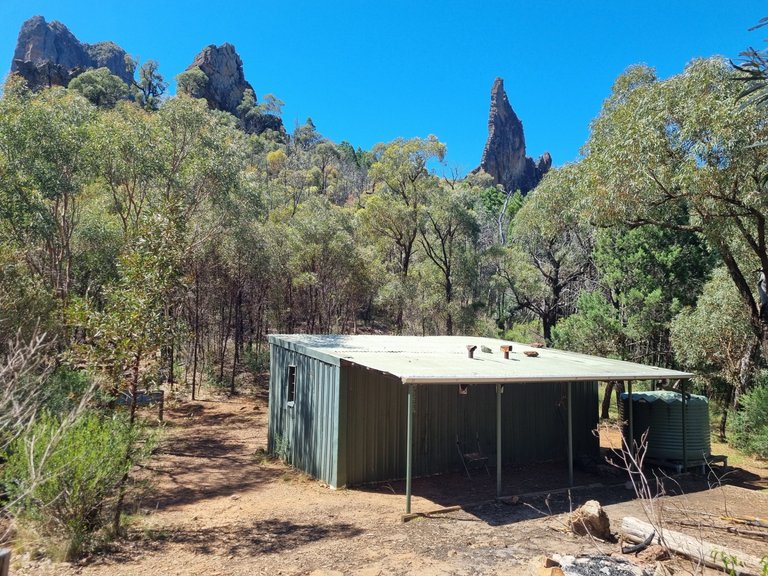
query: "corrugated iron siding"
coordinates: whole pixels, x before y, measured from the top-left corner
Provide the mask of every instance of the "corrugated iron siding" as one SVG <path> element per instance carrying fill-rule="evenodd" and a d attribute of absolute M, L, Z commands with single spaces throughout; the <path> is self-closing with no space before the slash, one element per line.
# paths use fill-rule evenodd
<path fill-rule="evenodd" d="M 342 397 L 346 397 L 346 455 L 342 455 L 339 483 L 349 485 L 404 477 L 405 471 L 407 386 L 388 376 L 356 366 L 346 366 L 342 368 Z M 461 466 L 456 444 L 457 438 L 467 447 L 467 451 L 474 451 L 477 438 L 483 452 L 491 456 L 496 452 L 496 394 L 494 385 L 471 385 L 467 395 L 458 395 L 458 386 L 448 385 L 415 386 L 414 445 L 414 475 L 429 475 Z M 519 464 L 565 457 L 567 452 L 567 423 L 566 384 L 561 383 L 506 384 L 502 399 L 502 416 L 503 426 L 502 449 L 505 464 Z M 592 433 L 598 422 L 597 384 L 588 382 L 572 383 L 574 454 L 596 456 L 599 450 L 598 440 Z"/>
<path fill-rule="evenodd" d="M 283 451 L 288 463 L 333 486 L 337 486 L 338 454 L 339 367 L 320 361 L 273 344 L 270 346 L 271 358 L 269 401 L 269 425 L 268 448 L 271 453 Z M 296 366 L 295 399 L 292 406 L 287 403 L 288 383 L 288 368 L 291 364 Z"/>

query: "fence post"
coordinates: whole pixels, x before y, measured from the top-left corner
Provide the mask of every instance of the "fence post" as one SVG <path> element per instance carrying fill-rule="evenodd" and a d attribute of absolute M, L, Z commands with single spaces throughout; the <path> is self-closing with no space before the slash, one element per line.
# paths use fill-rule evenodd
<path fill-rule="evenodd" d="M 8 576 L 10 567 L 11 555 L 11 550 L 6 548 L 0 548 L 0 576 Z"/>

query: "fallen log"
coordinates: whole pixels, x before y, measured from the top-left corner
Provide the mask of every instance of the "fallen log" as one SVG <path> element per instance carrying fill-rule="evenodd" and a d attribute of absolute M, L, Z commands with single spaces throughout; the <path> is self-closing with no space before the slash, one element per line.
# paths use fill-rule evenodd
<path fill-rule="evenodd" d="M 734 569 L 734 574 L 742 576 L 760 576 L 762 572 L 761 562 L 759 558 L 747 554 L 739 550 L 708 542 L 671 530 L 663 529 L 659 535 L 658 531 L 653 539 L 652 544 L 658 544 L 666 548 L 672 553 L 692 559 L 712 568 L 724 569 L 724 559 L 735 562 L 735 566 L 727 566 Z M 652 525 L 633 517 L 625 517 L 622 522 L 621 529 L 621 535 L 624 540 L 636 543 L 644 542 L 655 529 Z"/>

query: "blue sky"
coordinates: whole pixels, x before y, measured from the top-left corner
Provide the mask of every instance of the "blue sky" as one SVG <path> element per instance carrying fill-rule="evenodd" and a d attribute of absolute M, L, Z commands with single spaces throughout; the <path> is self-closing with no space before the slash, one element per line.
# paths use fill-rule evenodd
<path fill-rule="evenodd" d="M 65 23 L 82 42 L 113 40 L 137 58 L 158 60 L 163 74 L 170 80 L 186 67 L 205 45 L 231 42 L 244 60 L 245 74 L 259 96 L 271 92 L 284 101 L 283 120 L 290 131 L 310 115 L 321 133 L 337 142 L 344 140 L 367 149 L 376 143 L 402 137 L 435 135 L 448 146 L 447 167 L 465 172 L 478 164 L 486 138 L 490 88 L 496 75 L 503 77 L 511 104 L 524 124 L 529 156 L 549 151 L 556 166 L 575 159 L 589 134 L 589 124 L 599 110 L 615 78 L 631 64 L 643 62 L 656 68 L 661 77 L 676 74 L 693 58 L 718 54 L 733 58 L 750 45 L 762 48 L 768 29 L 747 32 L 763 16 L 768 16 L 768 4 L 752 1 L 535 1 L 431 2 L 423 1 L 333 2 L 261 1 L 239 2 L 136 0 L 126 1 L 0 0 L 0 67 L 8 71 L 20 24 L 36 13 Z"/>

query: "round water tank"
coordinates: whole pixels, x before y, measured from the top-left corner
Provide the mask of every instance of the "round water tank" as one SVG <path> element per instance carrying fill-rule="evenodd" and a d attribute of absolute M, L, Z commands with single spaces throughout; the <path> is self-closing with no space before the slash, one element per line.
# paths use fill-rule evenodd
<path fill-rule="evenodd" d="M 683 461 L 683 403 L 681 394 L 673 391 L 632 392 L 633 425 L 634 441 L 639 444 L 644 433 L 648 430 L 646 457 L 666 461 Z M 689 462 L 699 462 L 711 456 L 708 399 L 703 396 L 686 394 L 685 415 L 686 456 Z M 621 394 L 620 415 L 624 424 L 624 439 L 629 440 L 629 416 L 628 393 Z"/>

